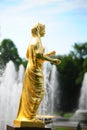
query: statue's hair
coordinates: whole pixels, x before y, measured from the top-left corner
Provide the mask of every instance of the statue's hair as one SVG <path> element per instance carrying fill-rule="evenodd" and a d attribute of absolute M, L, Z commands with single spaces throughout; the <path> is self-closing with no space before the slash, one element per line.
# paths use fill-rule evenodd
<path fill-rule="evenodd" d="M 38 23 L 34 25 L 31 30 L 32 35 L 35 36 L 36 34 L 36 37 L 39 33 L 40 36 L 43 36 L 42 31 L 45 27 L 46 26 L 40 23 Z"/>

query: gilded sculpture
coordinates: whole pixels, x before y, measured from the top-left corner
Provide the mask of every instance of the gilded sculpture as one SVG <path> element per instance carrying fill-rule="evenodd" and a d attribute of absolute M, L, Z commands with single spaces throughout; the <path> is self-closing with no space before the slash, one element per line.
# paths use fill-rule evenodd
<path fill-rule="evenodd" d="M 24 77 L 22 93 L 21 95 L 19 107 L 17 117 L 15 121 L 14 120 L 14 124 L 18 124 L 18 122 L 36 123 L 41 125 L 41 127 L 44 127 L 45 124 L 40 120 L 36 117 L 38 110 L 40 104 L 43 98 L 44 94 L 44 84 L 43 67 L 43 63 L 44 61 L 48 61 L 54 64 L 59 64 L 62 62 L 58 59 L 53 59 L 49 57 L 53 55 L 57 52 L 54 51 L 50 52 L 46 54 L 45 55 L 45 50 L 43 46 L 41 41 L 41 37 L 43 37 L 45 33 L 45 25 L 41 24 L 42 23 L 37 23 L 36 25 L 32 27 L 31 32 L 32 36 L 28 47 L 27 50 L 26 55 L 28 62 Z"/>

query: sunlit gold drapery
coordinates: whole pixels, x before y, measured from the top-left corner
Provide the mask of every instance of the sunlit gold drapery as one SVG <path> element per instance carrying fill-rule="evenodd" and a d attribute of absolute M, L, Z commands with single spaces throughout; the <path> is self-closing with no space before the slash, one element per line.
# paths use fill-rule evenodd
<path fill-rule="evenodd" d="M 17 119 L 22 120 L 31 119 L 35 117 L 40 103 L 43 97 L 44 93 L 44 82 L 43 77 L 42 66 L 43 60 L 39 59 L 36 55 L 37 55 L 37 51 L 39 51 L 41 52 L 39 53 L 44 53 L 40 51 L 44 49 L 42 48 L 38 48 L 37 50 L 37 45 L 32 44 L 34 45 L 29 45 L 26 55 L 29 61 L 28 62 L 27 68 L 25 73 L 23 87 L 22 93 L 20 101 L 20 104 L 18 112 Z"/>

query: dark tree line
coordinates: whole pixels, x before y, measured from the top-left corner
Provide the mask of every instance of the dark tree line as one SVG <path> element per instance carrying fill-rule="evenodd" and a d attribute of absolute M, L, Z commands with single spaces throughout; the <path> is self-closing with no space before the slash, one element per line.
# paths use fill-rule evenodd
<path fill-rule="evenodd" d="M 83 78 L 84 74 L 87 70 L 87 43 L 75 43 L 73 47 L 73 50 L 67 55 L 57 55 L 54 57 L 61 59 L 61 64 L 57 66 L 58 73 L 59 73 L 57 78 L 58 78 L 60 93 L 58 97 L 59 99 L 56 97 L 55 101 L 55 105 L 56 111 L 60 111 L 59 110 L 64 112 L 73 111 L 76 109 L 77 109 L 79 96 L 80 96 L 80 92 Z M 4 39 L 0 44 L 0 68 L 4 68 L 7 62 L 9 62 L 11 59 L 14 63 L 17 71 L 19 69 L 19 65 L 22 64 L 26 69 L 27 61 L 26 59 L 23 59 L 19 56 L 18 51 L 15 45 L 12 40 L 8 39 Z M 57 100 L 59 100 L 60 101 L 58 105 L 57 103 Z"/>
<path fill-rule="evenodd" d="M 74 111 L 76 110 L 78 106 L 78 102 L 80 94 L 80 92 L 82 84 L 84 73 L 87 72 L 87 43 L 75 43 L 73 47 L 73 49 L 68 55 L 60 56 L 56 56 L 61 59 L 62 63 L 58 66 L 57 67 L 59 74 L 58 78 L 60 91 L 60 105 L 59 110 L 62 111 L 66 112 L 69 111 Z M 56 108 L 57 110 L 57 105 Z"/>

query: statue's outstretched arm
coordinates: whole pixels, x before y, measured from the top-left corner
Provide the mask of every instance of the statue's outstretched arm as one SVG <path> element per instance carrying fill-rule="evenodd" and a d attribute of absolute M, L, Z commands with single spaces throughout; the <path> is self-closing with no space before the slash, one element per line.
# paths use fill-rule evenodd
<path fill-rule="evenodd" d="M 61 60 L 57 59 L 54 59 L 49 57 L 45 55 L 43 55 L 43 59 L 52 63 L 57 65 L 61 63 Z"/>
<path fill-rule="evenodd" d="M 55 55 L 56 52 L 55 51 L 51 51 L 51 52 L 45 54 L 45 56 L 49 56 L 48 57 L 50 56 Z"/>
<path fill-rule="evenodd" d="M 37 58 L 48 61 L 54 64 L 60 64 L 61 62 L 62 61 L 58 59 L 54 59 L 44 54 L 38 53 L 36 55 Z"/>

